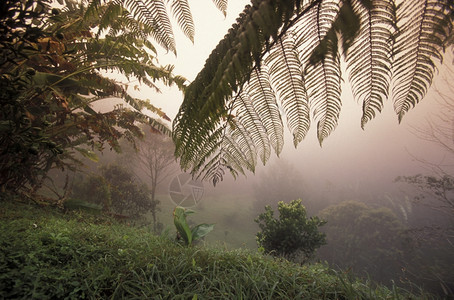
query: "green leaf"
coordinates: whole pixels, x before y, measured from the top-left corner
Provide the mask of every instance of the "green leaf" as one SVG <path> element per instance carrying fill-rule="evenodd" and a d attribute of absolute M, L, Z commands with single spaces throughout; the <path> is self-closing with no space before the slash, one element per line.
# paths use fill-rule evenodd
<path fill-rule="evenodd" d="M 80 153 L 85 157 L 95 162 L 97 162 L 99 161 L 99 157 L 94 152 L 83 148 L 77 147 L 75 147 L 75 151 L 76 150 Z"/>
<path fill-rule="evenodd" d="M 192 233 L 188 225 L 186 220 L 186 216 L 188 213 L 185 208 L 178 206 L 174 209 L 174 224 L 180 236 L 184 241 L 186 245 L 191 245 L 192 243 Z"/>
<path fill-rule="evenodd" d="M 214 229 L 215 224 L 208 224 L 202 223 L 204 224 L 200 224 L 192 228 L 191 233 L 192 231 L 192 236 L 194 241 L 204 237 L 205 236 Z"/>

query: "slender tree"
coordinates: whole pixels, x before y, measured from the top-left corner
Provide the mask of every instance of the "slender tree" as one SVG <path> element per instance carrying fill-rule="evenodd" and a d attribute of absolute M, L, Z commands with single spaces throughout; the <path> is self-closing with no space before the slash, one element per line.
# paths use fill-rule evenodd
<path fill-rule="evenodd" d="M 151 210 L 153 221 L 153 227 L 155 232 L 157 232 L 157 218 L 156 214 L 159 201 L 156 196 L 157 187 L 172 174 L 175 169 L 176 161 L 174 155 L 174 146 L 170 137 L 150 132 L 145 137 L 138 145 L 138 151 L 136 155 L 138 167 L 146 174 L 147 178 L 146 182 L 150 188 L 151 200 L 154 209 Z"/>

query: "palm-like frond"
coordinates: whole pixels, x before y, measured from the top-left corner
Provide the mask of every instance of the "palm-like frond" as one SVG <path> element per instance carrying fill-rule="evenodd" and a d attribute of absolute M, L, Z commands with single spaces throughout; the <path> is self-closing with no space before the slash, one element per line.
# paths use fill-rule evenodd
<path fill-rule="evenodd" d="M 193 20 L 188 1 L 186 0 L 173 0 L 171 4 L 171 8 L 174 16 L 176 17 L 177 21 L 183 32 L 193 43 L 194 41 L 194 25 Z"/>
<path fill-rule="evenodd" d="M 311 122 L 311 112 L 317 123 L 317 135 L 320 143 L 336 128 L 341 108 L 341 56 L 345 58 L 354 96 L 363 106 L 362 126 L 380 112 L 389 93 L 391 82 L 395 81 L 393 92 L 395 108 L 400 120 L 405 112 L 423 98 L 432 81 L 437 61 L 441 61 L 443 47 L 450 45 L 452 41 L 453 15 L 454 6 L 450 0 L 405 0 L 401 6 L 397 6 L 394 0 L 319 0 L 305 1 L 279 0 L 275 1 L 255 0 L 243 12 L 232 27 L 207 60 L 205 66 L 188 88 L 182 105 L 173 125 L 176 154 L 181 157 L 182 166 L 193 171 L 194 175 L 219 181 L 222 177 L 227 167 L 234 176 L 246 169 L 254 170 L 255 156 L 250 153 L 254 149 L 263 162 L 267 160 L 270 147 L 279 155 L 283 139 L 281 131 L 282 118 L 286 118 L 295 146 L 305 137 Z M 207 150 L 208 140 L 212 141 L 213 148 Z M 226 154 L 230 151 L 237 153 L 232 157 Z M 281 117 L 280 107 L 285 111 Z M 245 152 L 241 156 L 238 149 Z"/>
<path fill-rule="evenodd" d="M 251 132 L 254 136 L 260 136 L 260 143 L 256 143 L 261 154 L 262 162 L 265 164 L 269 157 L 269 143 L 277 155 L 279 155 L 283 149 L 284 137 L 283 124 L 276 98 L 270 82 L 268 67 L 265 65 L 259 69 L 255 68 L 245 89 L 247 93 L 247 97 L 242 105 L 241 101 L 246 97 L 240 97 L 238 110 L 240 111 L 243 105 L 251 115 L 250 121 L 258 128 L 250 127 L 244 122 L 248 128 L 255 128 Z M 267 137 L 262 136 L 264 128 Z M 248 103 L 252 104 L 251 110 L 249 108 Z"/>
<path fill-rule="evenodd" d="M 236 114 L 235 118 L 239 124 L 243 127 L 248 128 L 251 133 L 250 137 L 258 153 L 261 160 L 263 164 L 269 159 L 271 152 L 270 144 L 268 138 L 266 129 L 260 121 L 260 117 L 255 109 L 251 98 L 249 98 L 245 93 L 238 96 L 235 102 L 236 106 Z"/>
<path fill-rule="evenodd" d="M 281 38 L 270 51 L 270 53 L 265 60 L 265 64 L 270 67 L 271 81 L 281 102 L 287 118 L 287 124 L 292 134 L 295 147 L 300 143 L 305 136 L 310 126 L 309 109 L 307 95 L 303 79 L 303 72 L 297 49 L 295 40 L 293 35 L 289 34 Z"/>
<path fill-rule="evenodd" d="M 363 115 L 361 121 L 361 126 L 364 127 L 365 123 L 373 118 L 377 112 L 382 110 L 384 100 L 388 97 L 389 84 L 391 76 L 391 55 L 393 44 L 392 36 L 393 34 L 393 25 L 392 23 L 395 18 L 395 14 L 392 1 L 388 0 L 373 0 L 370 4 L 370 8 L 366 9 L 361 1 L 354 2 L 354 8 L 358 13 L 361 25 L 359 33 L 349 50 L 347 57 L 347 61 L 353 93 L 357 100 L 363 103 Z"/>
<path fill-rule="evenodd" d="M 449 28 L 439 26 L 444 22 L 446 15 L 453 14 L 449 10 L 453 8 L 448 6 L 449 1 L 428 0 L 424 1 L 413 0 L 409 0 L 404 2 L 398 11 L 399 18 L 398 25 L 400 30 L 396 40 L 396 50 L 394 79 L 396 83 L 393 90 L 395 101 L 394 107 L 400 122 L 404 115 L 410 108 L 415 106 L 425 95 L 432 81 L 436 67 L 436 60 L 441 61 L 444 43 L 451 34 L 452 26 Z"/>
<path fill-rule="evenodd" d="M 150 34 L 165 50 L 176 53 L 176 48 L 174 36 L 170 20 L 168 16 L 165 4 L 163 0 L 124 0 L 123 5 L 131 12 L 133 16 L 137 18 L 142 22 L 154 29 Z"/>
<path fill-rule="evenodd" d="M 296 26 L 296 33 L 300 38 L 301 45 L 299 45 L 301 61 L 306 63 L 304 76 L 311 110 L 315 119 L 318 120 L 317 127 L 317 135 L 320 143 L 335 129 L 340 112 L 341 106 L 340 100 L 341 90 L 341 70 L 339 56 L 337 52 L 337 36 L 333 35 L 333 38 L 325 39 L 327 34 L 332 34 L 330 30 L 339 12 L 339 1 L 325 1 L 320 3 L 309 11 L 307 18 L 302 18 Z M 322 60 L 316 64 L 307 64 L 314 52 L 317 46 L 324 41 L 326 41 L 326 54 Z"/>
<path fill-rule="evenodd" d="M 225 17 L 227 13 L 227 11 L 226 13 L 227 9 L 227 6 L 228 0 L 213 0 L 213 2 L 216 6 L 224 15 Z"/>

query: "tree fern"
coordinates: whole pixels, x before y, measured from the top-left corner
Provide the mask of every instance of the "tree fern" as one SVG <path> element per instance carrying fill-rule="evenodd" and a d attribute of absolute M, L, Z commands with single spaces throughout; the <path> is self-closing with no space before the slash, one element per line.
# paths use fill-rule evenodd
<path fill-rule="evenodd" d="M 318 120 L 317 127 L 317 135 L 320 143 L 335 129 L 341 108 L 340 98 L 341 92 L 341 70 L 339 56 L 337 52 L 337 38 L 325 39 L 328 33 L 332 34 L 331 29 L 336 17 L 339 13 L 339 1 L 326 1 L 320 3 L 309 11 L 307 18 L 302 18 L 296 26 L 295 34 L 299 36 L 299 45 L 301 61 L 306 62 L 304 76 L 311 110 L 315 119 Z M 326 41 L 326 53 L 323 59 L 317 64 L 309 64 L 307 63 L 312 56 L 316 48 L 322 41 Z"/>
<path fill-rule="evenodd" d="M 236 114 L 235 118 L 238 120 L 238 123 L 244 124 L 244 128 L 247 128 L 250 132 L 250 136 L 256 150 L 263 164 L 265 164 L 270 157 L 271 151 L 270 142 L 267 133 L 267 129 L 261 121 L 260 116 L 255 109 L 253 101 L 246 93 L 242 93 L 244 94 L 239 95 L 235 102 Z"/>
<path fill-rule="evenodd" d="M 226 13 L 227 9 L 227 6 L 228 0 L 213 0 L 213 2 L 216 6 L 224 15 L 225 17 L 227 13 L 227 11 Z"/>
<path fill-rule="evenodd" d="M 150 34 L 165 50 L 176 53 L 176 48 L 174 36 L 170 20 L 168 16 L 165 4 L 163 0 L 124 0 L 124 6 L 137 18 L 142 22 L 154 29 Z"/>
<path fill-rule="evenodd" d="M 195 32 L 193 20 L 188 1 L 186 0 L 173 0 L 171 4 L 171 8 L 173 13 L 176 18 L 179 25 L 186 36 L 194 43 L 194 36 Z"/>
<path fill-rule="evenodd" d="M 268 67 L 264 66 L 259 69 L 255 68 L 245 89 L 247 93 L 247 97 L 251 99 L 254 111 L 257 113 L 258 120 L 254 117 L 254 123 L 265 128 L 268 140 L 275 152 L 278 156 L 282 150 L 284 142 L 284 136 L 283 125 L 276 98 L 270 83 Z M 262 150 L 267 154 L 267 148 L 265 145 Z M 266 155 L 266 159 L 261 161 L 264 163 L 266 162 L 268 155 Z"/>
<path fill-rule="evenodd" d="M 359 33 L 350 49 L 346 58 L 348 66 L 350 79 L 354 96 L 358 101 L 363 103 L 363 115 L 361 121 L 361 126 L 364 127 L 365 123 L 373 118 L 377 112 L 382 110 L 384 100 L 388 97 L 389 84 L 391 76 L 391 55 L 393 44 L 393 21 L 395 18 L 395 12 L 393 4 L 390 0 L 375 0 L 370 2 L 370 7 L 364 7 L 363 2 L 357 0 L 354 4 L 354 8 L 358 13 L 360 19 L 361 25 Z"/>
<path fill-rule="evenodd" d="M 452 6 L 448 7 L 449 1 L 428 1 L 409 0 L 404 2 L 398 11 L 399 18 L 398 21 L 399 33 L 396 40 L 396 52 L 394 76 L 396 83 L 393 90 L 395 101 L 394 107 L 400 122 L 404 115 L 410 108 L 415 106 L 425 95 L 432 81 L 436 67 L 436 60 L 441 61 L 443 47 L 447 37 L 452 35 L 452 32 L 447 31 L 445 27 L 439 27 L 444 21 L 446 15 L 452 14 Z M 447 29 L 452 31 L 452 27 Z"/>
<path fill-rule="evenodd" d="M 398 6 L 394 0 L 347 0 L 277 1 L 253 0 L 207 59 L 205 66 L 188 88 L 182 105 L 173 125 L 177 156 L 181 157 L 182 166 L 193 171 L 194 175 L 219 181 L 228 168 L 232 174 L 242 173 L 246 169 L 254 170 L 255 159 L 249 152 L 254 148 L 263 163 L 267 161 L 270 146 L 278 155 L 282 146 L 282 119 L 286 118 L 295 146 L 305 137 L 311 123 L 311 114 L 317 122 L 317 136 L 320 143 L 336 128 L 341 108 L 341 58 L 345 59 L 354 96 L 363 107 L 362 126 L 382 110 L 385 100 L 392 94 L 396 112 L 400 121 L 406 112 L 423 98 L 432 81 L 437 62 L 442 60 L 442 50 L 452 44 L 453 8 L 452 1 L 419 0 L 406 0 Z M 207 149 L 207 140 L 215 141 L 212 149 Z M 240 132 L 242 143 L 238 143 L 232 136 L 239 137 Z M 238 153 L 233 156 L 227 155 L 233 148 Z M 238 149 L 246 152 L 240 156 Z M 395 84 L 390 94 L 391 83 Z"/>
<path fill-rule="evenodd" d="M 270 67 L 271 80 L 277 94 L 281 102 L 287 118 L 287 124 L 292 134 L 295 147 L 302 141 L 308 131 L 310 124 L 308 99 L 303 79 L 303 73 L 301 64 L 296 46 L 296 42 L 292 33 L 284 36 L 270 49 L 270 53 L 266 58 L 264 62 Z"/>

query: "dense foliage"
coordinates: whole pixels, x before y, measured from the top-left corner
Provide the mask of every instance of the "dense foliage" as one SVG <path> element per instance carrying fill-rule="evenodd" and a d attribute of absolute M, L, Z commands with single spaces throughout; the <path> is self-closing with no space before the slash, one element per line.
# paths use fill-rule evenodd
<path fill-rule="evenodd" d="M 316 123 L 317 137 L 321 144 L 337 126 L 342 106 L 342 82 L 348 77 L 343 74 L 342 63 L 345 63 L 353 94 L 362 107 L 361 127 L 381 111 L 389 96 L 399 120 L 424 97 L 431 84 L 439 63 L 443 60 L 443 52 L 452 45 L 454 6 L 451 0 L 407 0 L 403 1 L 387 0 L 315 0 L 311 1 L 269 0 L 253 0 L 244 10 L 223 39 L 219 43 L 208 58 L 204 67 L 185 92 L 185 98 L 173 125 L 173 136 L 176 143 L 176 151 L 182 167 L 191 171 L 194 175 L 212 180 L 215 185 L 228 171 L 234 176 L 247 171 L 254 171 L 259 160 L 264 164 L 268 161 L 273 150 L 278 155 L 282 152 L 284 141 L 284 121 L 286 121 L 295 147 L 306 137 L 312 123 Z"/>
<path fill-rule="evenodd" d="M 130 97 L 128 86 L 108 77 L 106 72 L 116 72 L 130 79 L 135 78 L 140 82 L 156 89 L 155 81 L 161 81 L 166 85 L 176 84 L 183 89 L 184 79 L 172 74 L 172 66 L 162 67 L 156 64 L 155 48 L 147 39 L 153 35 L 153 29 L 134 19 L 119 4 L 66 0 L 62 9 L 51 8 L 48 1 L 22 1 L 8 0 L 1 3 L 0 35 L 0 75 L 1 98 L 0 105 L 0 183 L 2 189 L 25 192 L 32 194 L 41 187 L 50 168 L 72 168 L 76 151 L 94 160 L 92 149 L 102 150 L 106 145 L 115 150 L 119 150 L 118 139 L 123 137 L 131 141 L 143 135 L 137 124 L 148 123 L 156 130 L 170 133 L 160 120 L 170 120 L 163 112 L 146 101 Z M 95 103 L 105 98 L 120 98 L 126 105 L 118 105 L 108 112 L 98 112 Z"/>
<path fill-rule="evenodd" d="M 111 213 L 127 217 L 137 217 L 142 216 L 150 212 L 158 210 L 159 201 L 151 199 L 150 191 L 145 184 L 139 182 L 131 172 L 120 165 L 112 164 L 100 167 L 100 175 L 91 175 L 76 181 L 73 187 L 71 195 L 72 199 L 69 204 L 75 203 L 75 200 L 97 204 L 102 208 L 104 212 Z"/>
<path fill-rule="evenodd" d="M 344 274 L 332 272 L 327 266 L 319 264 L 300 266 L 284 261 L 272 259 L 246 250 L 227 251 L 215 248 L 195 247 L 184 247 L 166 238 L 154 236 L 145 230 L 118 224 L 111 220 L 77 213 L 62 215 L 50 210 L 2 201 L 0 205 L 0 298 L 48 299 L 52 298 L 63 299 L 209 299 L 416 299 L 432 299 L 427 295 L 410 294 L 396 288 L 392 290 L 353 279 Z"/>
<path fill-rule="evenodd" d="M 255 221 L 259 224 L 261 231 L 257 233 L 257 240 L 259 247 L 263 247 L 265 252 L 276 256 L 280 256 L 297 261 L 304 262 L 311 258 L 318 247 L 325 244 L 325 234 L 319 232 L 319 227 L 326 223 L 317 217 L 307 217 L 306 210 L 302 204 L 302 200 L 293 200 L 289 203 L 279 202 L 278 205 L 279 219 L 273 218 L 274 212 L 270 206 L 265 206 L 265 212 L 259 215 Z"/>

